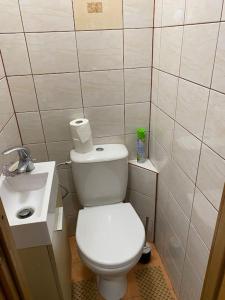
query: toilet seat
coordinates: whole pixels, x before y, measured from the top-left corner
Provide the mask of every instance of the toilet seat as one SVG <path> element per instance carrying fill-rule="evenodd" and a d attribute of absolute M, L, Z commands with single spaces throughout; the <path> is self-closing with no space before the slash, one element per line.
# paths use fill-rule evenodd
<path fill-rule="evenodd" d="M 90 207 L 79 210 L 76 233 L 76 238 L 79 249 L 84 257 L 97 267 L 101 267 L 109 269 L 120 268 L 130 263 L 142 250 L 145 239 L 145 234 L 143 224 L 130 203 L 118 203 L 118 204 Z"/>

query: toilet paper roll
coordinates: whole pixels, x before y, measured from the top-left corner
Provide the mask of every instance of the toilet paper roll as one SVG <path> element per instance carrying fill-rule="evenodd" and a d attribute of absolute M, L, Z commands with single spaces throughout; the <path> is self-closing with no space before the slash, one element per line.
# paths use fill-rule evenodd
<path fill-rule="evenodd" d="M 90 120 L 82 118 L 80 119 L 76 119 L 70 122 L 70 128 L 73 141 L 78 139 L 81 143 L 85 143 L 92 138 L 91 130 L 90 126 L 89 121 Z"/>

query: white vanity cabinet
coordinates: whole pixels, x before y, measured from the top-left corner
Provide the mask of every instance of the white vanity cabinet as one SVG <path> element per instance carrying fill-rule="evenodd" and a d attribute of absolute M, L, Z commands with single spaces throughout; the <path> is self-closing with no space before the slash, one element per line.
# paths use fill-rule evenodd
<path fill-rule="evenodd" d="M 71 267 L 69 246 L 65 220 L 62 207 L 57 207 L 55 214 L 55 228 L 51 239 L 52 243 L 48 245 L 45 245 L 18 250 L 27 278 L 30 290 L 32 296 L 32 300 L 71 300 Z"/>

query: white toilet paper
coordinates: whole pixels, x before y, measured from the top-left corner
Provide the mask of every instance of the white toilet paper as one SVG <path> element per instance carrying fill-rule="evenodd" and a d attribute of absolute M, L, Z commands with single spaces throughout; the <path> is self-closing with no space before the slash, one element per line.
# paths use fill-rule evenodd
<path fill-rule="evenodd" d="M 90 125 L 88 119 L 80 118 L 82 119 L 76 119 L 70 122 L 70 126 L 71 134 L 74 144 L 75 148 L 76 151 L 82 153 L 86 153 L 92 150 L 93 149 L 92 136 Z"/>

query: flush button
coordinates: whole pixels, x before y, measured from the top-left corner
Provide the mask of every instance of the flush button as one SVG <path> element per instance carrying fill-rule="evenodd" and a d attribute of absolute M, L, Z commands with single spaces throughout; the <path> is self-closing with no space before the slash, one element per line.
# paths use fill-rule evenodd
<path fill-rule="evenodd" d="M 97 150 L 95 151 L 104 151 L 104 148 L 100 147 L 99 147 L 95 149 Z"/>

